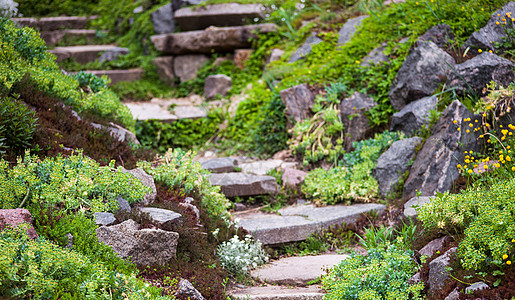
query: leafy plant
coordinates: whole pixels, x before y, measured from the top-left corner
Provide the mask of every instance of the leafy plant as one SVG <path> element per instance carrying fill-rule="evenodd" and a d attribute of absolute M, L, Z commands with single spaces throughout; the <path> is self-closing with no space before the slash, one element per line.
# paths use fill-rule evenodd
<path fill-rule="evenodd" d="M 80 88 L 89 88 L 89 90 L 95 93 L 99 92 L 103 89 L 107 88 L 108 80 L 109 80 L 105 75 L 101 78 L 93 74 L 81 71 L 71 76 L 76 79 L 77 79 Z"/>
<path fill-rule="evenodd" d="M 364 229 L 364 237 L 359 236 L 361 235 L 356 234 L 359 240 L 359 243 L 366 249 L 370 249 L 385 245 L 389 242 L 393 240 L 394 232 L 393 227 L 384 227 L 382 226 L 376 229 L 373 225 L 368 229 Z"/>
<path fill-rule="evenodd" d="M 236 234 L 230 240 L 219 245 L 217 249 L 217 254 L 221 264 L 227 271 L 236 275 L 246 275 L 253 269 L 267 262 L 268 261 L 268 257 L 262 248 L 260 241 L 254 241 L 250 235 L 247 235 L 244 240 L 240 240 Z"/>
<path fill-rule="evenodd" d="M 6 97 L 4 98 L 0 98 L 0 137 L 2 140 L 3 147 L 0 145 L 0 150 L 5 147 L 9 147 L 13 153 L 21 153 L 24 149 L 29 148 L 37 126 L 37 122 L 36 113 L 29 109 L 22 101 Z"/>

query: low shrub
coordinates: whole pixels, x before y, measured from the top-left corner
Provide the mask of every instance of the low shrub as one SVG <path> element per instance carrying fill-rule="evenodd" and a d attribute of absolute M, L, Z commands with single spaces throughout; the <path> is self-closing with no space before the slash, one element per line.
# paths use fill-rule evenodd
<path fill-rule="evenodd" d="M 0 98 L 0 137 L 3 137 L 3 145 L 0 146 L 0 150 L 8 146 L 13 153 L 21 153 L 25 149 L 30 147 L 36 129 L 37 123 L 36 113 L 27 107 L 22 101 L 7 97 L 3 98 Z"/>
<path fill-rule="evenodd" d="M 236 275 L 246 275 L 253 269 L 267 262 L 268 258 L 259 241 L 254 241 L 248 234 L 244 240 L 240 240 L 236 234 L 235 236 L 228 241 L 221 244 L 217 247 L 217 252 L 221 265 L 229 272 Z"/>

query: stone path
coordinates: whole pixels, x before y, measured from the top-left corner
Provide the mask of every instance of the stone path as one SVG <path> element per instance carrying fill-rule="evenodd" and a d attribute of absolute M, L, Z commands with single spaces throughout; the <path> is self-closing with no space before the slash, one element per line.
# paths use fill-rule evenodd
<path fill-rule="evenodd" d="M 194 119 L 207 117 L 207 110 L 199 104 L 203 102 L 202 98 L 198 99 L 195 95 L 192 97 L 173 99 L 161 99 L 155 98 L 147 102 L 127 102 L 124 104 L 128 107 L 135 119 L 140 120 L 159 120 L 167 122 L 182 119 Z"/>
<path fill-rule="evenodd" d="M 317 286 L 303 287 L 290 287 L 280 286 L 266 285 L 264 286 L 254 287 L 236 288 L 231 291 L 230 292 L 231 297 L 235 299 L 268 300 L 322 300 L 325 292 Z"/>

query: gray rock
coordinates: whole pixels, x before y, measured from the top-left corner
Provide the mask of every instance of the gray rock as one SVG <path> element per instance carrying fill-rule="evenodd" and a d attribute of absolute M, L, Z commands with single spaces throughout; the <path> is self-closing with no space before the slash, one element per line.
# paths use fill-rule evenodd
<path fill-rule="evenodd" d="M 271 62 L 278 61 L 280 60 L 282 55 L 284 54 L 284 50 L 275 48 L 273 50 L 272 48 L 270 55 L 268 59 L 267 64 Z"/>
<path fill-rule="evenodd" d="M 157 191 L 153 177 L 145 172 L 143 169 L 139 168 L 131 169 L 132 170 L 127 170 L 123 168 L 122 172 L 131 174 L 132 175 L 141 181 L 142 184 L 150 188 L 151 192 L 145 196 L 142 202 L 145 205 L 152 203 L 155 199 L 157 195 Z"/>
<path fill-rule="evenodd" d="M 436 44 L 438 47 L 443 48 L 450 46 L 450 40 L 454 40 L 454 35 L 450 26 L 446 24 L 438 24 L 431 28 L 421 36 L 419 38 L 417 42 L 428 42 L 430 41 Z"/>
<path fill-rule="evenodd" d="M 221 74 L 212 75 L 208 76 L 205 80 L 204 87 L 204 94 L 207 99 L 214 99 L 217 95 L 226 96 L 232 85 L 232 81 L 230 77 L 226 75 Z"/>
<path fill-rule="evenodd" d="M 405 172 L 410 168 L 409 163 L 414 159 L 416 152 L 416 147 L 424 140 L 419 137 L 414 137 L 405 139 L 394 142 L 379 158 L 376 166 L 373 171 L 373 175 L 379 183 L 379 194 L 384 197 L 396 191 L 394 190 Z"/>
<path fill-rule="evenodd" d="M 160 103 L 156 102 L 128 102 L 123 104 L 128 107 L 135 120 L 159 120 L 168 122 L 177 120 L 178 117 L 169 111 L 168 107 L 164 106 Z"/>
<path fill-rule="evenodd" d="M 422 280 L 420 272 L 417 272 L 417 273 L 412 276 L 409 280 L 408 278 L 408 284 L 411 285 L 412 285 L 422 282 Z"/>
<path fill-rule="evenodd" d="M 485 52 L 461 64 L 455 66 L 455 70 L 450 73 L 447 83 L 450 88 L 455 88 L 458 94 L 472 94 L 481 95 L 483 94 L 483 90 L 490 81 L 495 81 L 496 83 L 506 87 L 515 79 L 515 75 L 513 71 L 515 64 L 508 60 L 488 52 Z"/>
<path fill-rule="evenodd" d="M 431 257 L 435 253 L 442 250 L 444 246 L 444 245 L 450 238 L 447 236 L 445 236 L 440 238 L 433 240 L 424 246 L 418 253 L 422 256 L 426 256 Z"/>
<path fill-rule="evenodd" d="M 289 127 L 293 127 L 294 124 L 312 116 L 311 109 L 314 103 L 315 97 L 306 84 L 302 84 L 280 91 L 281 100 L 285 105 L 285 112 L 284 112 L 288 119 L 289 123 Z"/>
<path fill-rule="evenodd" d="M 492 14 L 490 19 L 485 27 L 481 28 L 480 30 L 473 33 L 464 44 L 462 48 L 464 50 L 469 47 L 473 53 L 477 53 L 477 49 L 482 49 L 485 53 L 489 50 L 495 50 L 495 44 L 502 42 L 503 38 L 507 36 L 504 30 L 501 25 L 497 25 L 496 22 L 502 23 L 501 19 L 506 16 L 506 13 L 511 12 L 515 12 L 515 2 L 510 2 L 502 8 Z"/>
<path fill-rule="evenodd" d="M 437 97 L 433 96 L 430 96 L 411 102 L 404 107 L 398 112 L 393 115 L 392 117 L 390 129 L 392 131 L 400 131 L 404 133 L 408 136 L 410 136 L 418 131 L 425 125 L 429 125 L 429 118 L 431 110 L 436 110 L 438 101 Z"/>
<path fill-rule="evenodd" d="M 98 59 L 99 62 L 110 61 L 116 60 L 117 59 L 121 56 L 127 55 L 129 53 L 129 49 L 120 47 L 116 47 L 108 50 L 103 53 L 102 54 Z"/>
<path fill-rule="evenodd" d="M 450 263 L 450 258 L 452 254 L 456 252 L 457 247 L 455 247 L 448 250 L 442 255 L 438 257 L 429 263 L 429 279 L 428 277 L 429 291 L 432 293 L 436 292 L 444 286 L 445 282 L 449 277 L 449 273 L 446 269 Z"/>
<path fill-rule="evenodd" d="M 113 251 L 117 253 L 121 258 L 128 259 L 140 266 L 159 265 L 166 265 L 173 258 L 175 258 L 178 239 L 179 237 L 178 233 L 166 231 L 158 229 L 146 229 L 138 230 L 139 225 L 131 219 L 114 226 L 104 226 L 97 228 L 96 232 L 98 240 L 103 243 L 112 247 Z"/>
<path fill-rule="evenodd" d="M 300 186 L 304 181 L 305 177 L 307 174 L 307 172 L 299 170 L 292 168 L 285 168 L 282 177 L 282 181 L 284 186 L 293 187 L 300 187 Z"/>
<path fill-rule="evenodd" d="M 130 213 L 131 211 L 131 207 L 128 201 L 121 197 L 122 196 L 117 196 L 116 200 L 117 200 L 119 207 L 118 211 L 120 211 L 124 213 Z"/>
<path fill-rule="evenodd" d="M 253 50 L 251 49 L 236 49 L 234 53 L 234 62 L 235 64 L 239 69 L 244 70 L 246 62 L 249 60 L 253 52 Z"/>
<path fill-rule="evenodd" d="M 471 294 L 477 291 L 485 289 L 489 289 L 490 288 L 486 283 L 479 281 L 481 282 L 477 282 L 469 286 L 465 289 L 465 293 L 467 294 Z"/>
<path fill-rule="evenodd" d="M 175 76 L 179 77 L 181 82 L 187 81 L 196 78 L 198 72 L 202 67 L 210 59 L 206 56 L 201 54 L 192 54 L 190 55 L 184 55 L 178 56 L 174 58 L 174 72 Z"/>
<path fill-rule="evenodd" d="M 210 171 L 213 173 L 221 173 L 234 172 L 236 164 L 236 159 L 227 157 L 222 157 L 224 158 L 215 158 L 204 161 L 201 162 L 201 164 L 202 168 Z"/>
<path fill-rule="evenodd" d="M 197 224 L 200 224 L 200 212 L 198 208 L 194 205 L 190 203 L 180 203 L 179 205 L 187 210 L 191 210 L 193 213 L 196 219 Z"/>
<path fill-rule="evenodd" d="M 336 225 L 340 226 L 342 223 L 349 224 L 355 223 L 359 216 L 364 213 L 374 210 L 378 213 L 384 212 L 385 206 L 377 204 L 354 204 L 352 205 L 337 205 L 325 207 L 316 207 L 313 205 L 300 205 L 283 208 L 278 211 L 280 215 L 257 212 L 244 212 L 237 215 L 240 220 L 240 226 L 249 231 L 253 236 L 264 244 L 277 244 L 298 241 L 302 241 L 312 234 Z"/>
<path fill-rule="evenodd" d="M 362 66 L 369 66 L 388 62 L 389 58 L 384 52 L 386 48 L 387 44 L 383 43 L 382 45 L 374 49 L 370 52 L 366 56 L 361 63 Z"/>
<path fill-rule="evenodd" d="M 149 216 L 152 221 L 160 226 L 164 226 L 168 227 L 174 225 L 182 225 L 183 221 L 182 215 L 173 211 L 159 208 L 149 207 L 139 207 L 139 212 L 150 215 Z"/>
<path fill-rule="evenodd" d="M 215 26 L 220 27 L 244 25 L 249 20 L 262 19 L 264 7 L 259 4 L 224 3 L 220 4 L 207 5 L 203 7 L 189 7 L 181 8 L 175 11 L 174 16 L 175 20 L 182 31 L 188 31 L 204 29 L 210 26 Z"/>
<path fill-rule="evenodd" d="M 368 118 L 365 113 L 378 104 L 369 96 L 356 92 L 351 97 L 343 99 L 340 105 L 341 115 L 341 119 L 344 125 L 346 131 L 345 135 L 344 144 L 345 149 L 349 152 L 352 148 L 352 142 L 364 139 L 371 129 Z"/>
<path fill-rule="evenodd" d="M 195 119 L 204 118 L 208 115 L 207 111 L 204 107 L 200 106 L 177 106 L 173 108 L 173 110 L 174 115 L 176 115 L 179 120 L 182 119 Z"/>
<path fill-rule="evenodd" d="M 195 288 L 189 281 L 185 279 L 181 279 L 179 283 L 177 291 L 174 296 L 178 296 L 186 298 L 192 300 L 203 300 L 205 299 L 199 291 L 195 289 Z"/>
<path fill-rule="evenodd" d="M 230 52 L 239 49 L 251 47 L 251 39 L 256 38 L 261 33 L 277 32 L 277 26 L 274 24 L 256 24 L 252 25 L 225 27 L 211 27 L 205 30 L 184 32 L 169 34 L 154 35 L 150 38 L 156 49 L 164 54 L 180 55 L 185 54 L 210 54 L 213 52 Z"/>
<path fill-rule="evenodd" d="M 242 172 L 251 174 L 260 175 L 265 175 L 272 170 L 274 170 L 280 167 L 283 162 L 282 160 L 266 160 L 262 161 L 258 161 L 247 163 L 243 163 L 238 166 L 240 167 Z"/>
<path fill-rule="evenodd" d="M 238 212 L 239 211 L 245 211 L 247 208 L 247 206 L 242 203 L 235 203 L 234 206 L 234 211 Z"/>
<path fill-rule="evenodd" d="M 120 142 L 131 142 L 137 145 L 139 145 L 140 144 L 136 137 L 136 135 L 128 130 L 114 123 L 110 122 L 109 126 L 105 126 L 100 124 L 93 123 L 89 123 L 93 128 L 106 131 Z"/>
<path fill-rule="evenodd" d="M 71 233 L 67 233 L 65 236 L 67 237 L 68 241 L 66 246 L 64 247 L 68 249 L 73 249 L 73 245 L 74 245 L 73 243 L 74 239 L 73 235 Z"/>
<path fill-rule="evenodd" d="M 119 48 L 112 45 L 79 45 L 81 46 L 76 46 L 56 47 L 48 52 L 57 56 L 57 63 L 69 58 L 73 59 L 79 63 L 84 64 L 97 60 L 102 53 Z"/>
<path fill-rule="evenodd" d="M 79 16 L 62 16 L 60 17 L 32 18 L 12 18 L 13 21 L 23 27 L 31 27 L 36 29 L 39 31 L 50 31 L 59 30 L 64 28 L 69 29 L 84 29 L 89 21 L 97 18 L 97 16 L 91 16 L 87 17 Z"/>
<path fill-rule="evenodd" d="M 46 41 L 47 46 L 53 46 L 65 39 L 74 39 L 81 38 L 85 39 L 88 43 L 92 43 L 96 36 L 96 30 L 88 29 L 63 29 L 65 30 L 43 31 L 41 33 L 41 38 Z"/>
<path fill-rule="evenodd" d="M 322 300 L 326 292 L 316 285 L 311 285 L 307 287 L 278 286 L 272 285 L 267 285 L 265 286 L 237 287 L 229 292 L 231 299 L 242 300 L 246 300 L 250 299 L 255 300 Z"/>
<path fill-rule="evenodd" d="M 154 31 L 157 34 L 173 33 L 175 30 L 175 23 L 174 16 L 172 8 L 172 3 L 168 3 L 150 14 L 150 18 L 153 25 Z"/>
<path fill-rule="evenodd" d="M 418 216 L 417 209 L 419 208 L 426 204 L 426 203 L 431 202 L 434 197 L 422 196 L 418 197 L 414 196 L 416 197 L 413 197 L 408 201 L 404 204 L 404 215 L 409 218 L 415 218 Z M 418 208 L 414 208 L 413 206 L 417 206 Z"/>
<path fill-rule="evenodd" d="M 411 52 L 406 59 L 397 74 L 390 89 L 389 98 L 392 105 L 396 110 L 400 110 L 409 103 L 415 100 L 432 95 L 439 85 L 445 81 L 451 67 L 455 65 L 454 59 L 432 42 L 423 42 Z"/>
<path fill-rule="evenodd" d="M 153 61 L 153 64 L 156 66 L 158 74 L 161 80 L 171 85 L 172 87 L 174 84 L 175 77 L 174 68 L 174 63 L 173 65 L 174 57 L 172 56 L 164 56 L 160 57 L 156 57 Z"/>
<path fill-rule="evenodd" d="M 475 134 L 473 130 L 467 133 L 469 123 L 461 121 L 467 118 L 471 118 L 472 122 L 480 117 L 476 117 L 462 104 L 456 100 L 449 105 L 444 111 L 440 119 L 433 129 L 432 136 L 428 138 L 422 148 L 418 153 L 404 186 L 402 199 L 406 200 L 416 196 L 416 189 L 424 196 L 432 196 L 436 191 L 443 192 L 450 190 L 454 181 L 458 178 L 459 174 L 458 170 L 456 166 L 463 160 L 463 151 L 479 151 L 479 145 L 477 139 L 480 134 Z M 452 121 L 456 120 L 456 124 Z"/>
<path fill-rule="evenodd" d="M 116 220 L 113 214 L 108 212 L 98 212 L 94 213 L 94 218 L 96 225 L 105 226 L 110 225 L 116 222 Z"/>
<path fill-rule="evenodd" d="M 261 176 L 242 173 L 222 173 L 220 174 L 211 174 L 210 179 L 210 185 L 221 186 L 221 192 L 228 197 L 245 196 L 250 196 L 273 193 L 274 194 L 277 192 L 278 188 L 274 177 L 270 176 Z"/>
<path fill-rule="evenodd" d="M 174 11 L 175 11 L 182 7 L 186 6 L 197 5 L 202 4 L 200 3 L 207 1 L 205 0 L 171 0 L 173 12 Z"/>
<path fill-rule="evenodd" d="M 459 292 L 458 288 L 456 288 L 443 300 L 459 300 L 460 293 Z"/>
<path fill-rule="evenodd" d="M 289 63 L 292 63 L 304 58 L 311 52 L 313 45 L 319 44 L 322 40 L 316 36 L 316 33 L 313 33 L 313 34 L 309 36 L 301 47 L 295 51 L 293 55 L 289 58 Z"/>
<path fill-rule="evenodd" d="M 364 19 L 368 18 L 368 16 L 358 16 L 360 17 L 353 18 L 348 20 L 343 26 L 340 30 L 339 33 L 338 45 L 341 46 L 348 42 L 352 37 L 353 35 L 357 30 L 361 23 Z"/>

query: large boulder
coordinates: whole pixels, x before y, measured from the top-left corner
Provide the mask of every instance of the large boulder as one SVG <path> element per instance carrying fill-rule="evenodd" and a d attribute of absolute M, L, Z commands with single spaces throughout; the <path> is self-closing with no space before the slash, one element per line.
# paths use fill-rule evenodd
<path fill-rule="evenodd" d="M 430 41 L 436 44 L 438 47 L 443 48 L 450 46 L 450 40 L 454 40 L 454 35 L 450 26 L 446 24 L 438 24 L 431 28 L 421 36 L 419 38 L 417 44 L 423 42 L 428 42 Z"/>
<path fill-rule="evenodd" d="M 315 33 L 313 33 L 313 34 L 309 36 L 301 47 L 297 49 L 291 57 L 290 56 L 289 62 L 292 63 L 297 61 L 303 58 L 308 54 L 311 52 L 313 45 L 319 44 L 319 43 L 323 41 L 321 39 L 317 37 Z"/>
<path fill-rule="evenodd" d="M 206 55 L 200 54 L 191 54 L 187 55 L 175 56 L 174 61 L 173 67 L 175 76 L 179 77 L 181 82 L 187 81 L 196 78 L 198 72 L 202 67 L 209 59 Z"/>
<path fill-rule="evenodd" d="M 310 90 L 306 84 L 302 84 L 280 91 L 281 100 L 285 105 L 285 115 L 287 116 L 290 126 L 305 119 L 310 118 L 312 114 L 311 109 L 314 103 L 315 96 Z"/>
<path fill-rule="evenodd" d="M 172 7 L 172 3 L 168 3 L 150 14 L 150 18 L 153 25 L 154 31 L 157 34 L 173 33 L 175 30 L 175 24 L 173 12 Z"/>
<path fill-rule="evenodd" d="M 357 30 L 361 23 L 364 19 L 368 18 L 368 16 L 364 15 L 366 16 L 361 16 L 350 19 L 343 25 L 339 32 L 338 46 L 339 45 L 343 45 L 349 41 Z"/>
<path fill-rule="evenodd" d="M 32 218 L 30 213 L 28 210 L 20 208 L 15 209 L 0 209 L 0 231 L 4 230 L 7 227 L 16 228 L 23 223 L 28 225 L 27 229 L 27 233 L 30 239 L 34 239 L 39 238 L 35 230 L 32 225 Z"/>
<path fill-rule="evenodd" d="M 438 100 L 436 96 L 430 96 L 411 102 L 399 111 L 392 116 L 390 131 L 400 131 L 404 133 L 408 136 L 410 136 L 420 130 L 424 125 L 428 125 L 429 121 L 430 111 L 436 109 L 437 107 Z"/>
<path fill-rule="evenodd" d="M 489 50 L 495 50 L 495 44 L 502 42 L 507 35 L 502 25 L 502 18 L 506 16 L 507 13 L 515 13 L 515 2 L 510 2 L 502 8 L 492 14 L 490 19 L 485 27 L 481 28 L 480 30 L 473 33 L 464 44 L 462 48 L 464 51 L 467 47 L 473 53 L 477 53 L 477 50 L 480 49 L 484 52 L 487 52 Z M 496 22 L 501 23 L 497 26 Z"/>
<path fill-rule="evenodd" d="M 173 86 L 174 84 L 175 79 L 174 66 L 173 61 L 174 63 L 174 57 L 172 56 L 163 56 L 161 57 L 156 57 L 153 61 L 153 63 L 156 67 L 159 76 L 161 80 Z"/>
<path fill-rule="evenodd" d="M 214 99 L 218 95 L 222 96 L 226 96 L 232 85 L 232 81 L 230 77 L 226 75 L 220 74 L 211 75 L 206 78 L 204 84 L 204 94 L 207 99 Z"/>
<path fill-rule="evenodd" d="M 406 200 L 415 196 L 417 190 L 424 196 L 432 196 L 436 191 L 443 192 L 450 190 L 454 181 L 458 178 L 459 174 L 458 170 L 456 166 L 463 160 L 463 152 L 471 150 L 478 151 L 479 147 L 476 134 L 468 125 L 471 124 L 462 120 L 470 118 L 472 122 L 479 117 L 473 115 L 462 103 L 456 100 L 449 105 L 444 111 L 440 119 L 433 129 L 432 136 L 427 139 L 423 147 L 418 153 L 404 186 L 402 198 Z"/>
<path fill-rule="evenodd" d="M 444 254 L 438 257 L 429 263 L 429 278 L 428 280 L 429 290 L 431 293 L 435 293 L 445 286 L 445 282 L 449 277 L 449 272 L 447 268 L 450 264 L 450 259 L 452 254 L 455 253 L 457 248 L 452 248 L 447 250 Z"/>
<path fill-rule="evenodd" d="M 483 95 L 483 90 L 490 81 L 494 81 L 499 84 L 505 87 L 509 85 L 515 78 L 515 74 L 513 71 L 515 64 L 508 60 L 488 52 L 485 52 L 461 64 L 455 66 L 455 70 L 449 74 L 448 83 L 449 88 L 454 88 L 460 94 L 469 94 L 474 93 L 477 95 Z"/>
<path fill-rule="evenodd" d="M 238 49 L 251 47 L 251 39 L 256 38 L 259 33 L 267 33 L 277 31 L 277 26 L 274 24 L 263 24 L 227 27 L 211 27 L 205 30 L 155 35 L 150 38 L 156 49 L 164 54 L 170 54 L 175 55 L 199 53 L 204 54 L 209 54 L 213 52 L 229 52 Z"/>
<path fill-rule="evenodd" d="M 389 95 L 390 101 L 395 110 L 400 110 L 409 103 L 413 101 L 433 94 L 440 84 L 445 82 L 448 73 L 455 64 L 454 59 L 432 42 L 422 42 L 419 46 L 412 50 L 404 62 L 392 84 Z"/>
<path fill-rule="evenodd" d="M 413 137 L 411 138 L 405 139 L 394 142 L 379 158 L 377 162 L 377 165 L 373 171 L 373 175 L 379 183 L 379 194 L 384 197 L 394 192 L 397 185 L 405 172 L 409 170 L 409 163 L 414 159 L 416 152 L 416 147 L 424 140 L 419 137 Z"/>
<path fill-rule="evenodd" d="M 207 5 L 202 7 L 187 7 L 176 10 L 174 14 L 175 20 L 182 31 L 188 31 L 204 29 L 210 26 L 215 26 L 220 27 L 244 25 L 249 20 L 259 19 L 263 18 L 264 7 L 259 4 L 222 3 L 222 4 Z"/>
<path fill-rule="evenodd" d="M 104 226 L 97 228 L 96 233 L 98 240 L 103 243 L 112 247 L 113 251 L 117 253 L 121 258 L 128 259 L 140 266 L 159 265 L 166 265 L 170 260 L 176 256 L 176 251 L 179 234 L 174 232 L 165 231 L 160 229 L 143 229 L 139 230 L 139 226 L 134 220 L 128 220 L 115 226 Z"/>
<path fill-rule="evenodd" d="M 356 92 L 350 97 L 343 99 L 340 105 L 341 115 L 341 119 L 346 131 L 344 143 L 346 151 L 352 150 L 352 141 L 359 141 L 365 138 L 371 129 L 368 118 L 365 114 L 372 108 L 378 104 L 370 97 L 362 93 Z"/>

